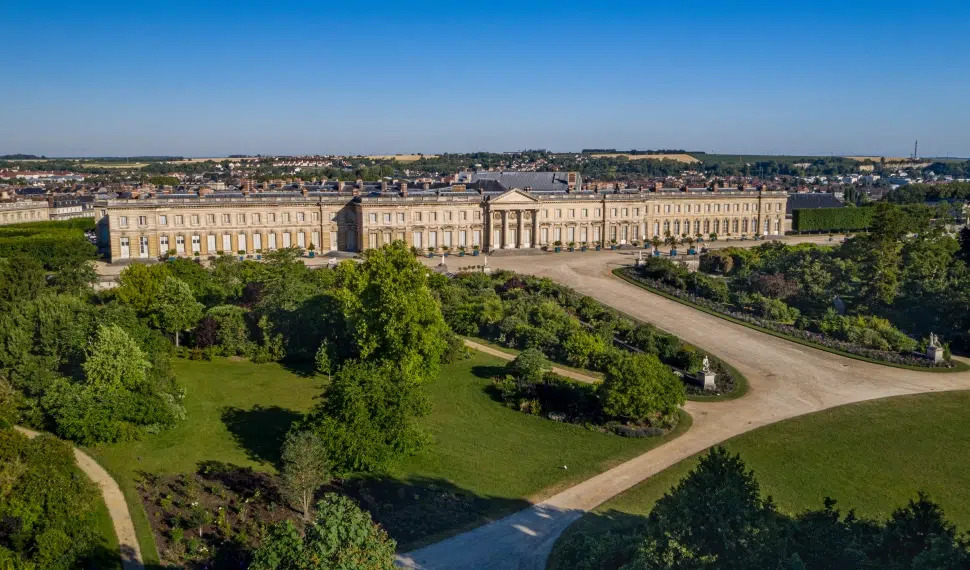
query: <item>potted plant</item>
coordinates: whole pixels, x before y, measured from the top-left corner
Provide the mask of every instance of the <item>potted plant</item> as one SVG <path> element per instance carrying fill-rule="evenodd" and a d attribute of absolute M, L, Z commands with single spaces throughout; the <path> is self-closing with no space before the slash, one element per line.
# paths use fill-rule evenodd
<path fill-rule="evenodd" d="M 555 253 L 557 253 L 561 252 L 562 241 L 560 240 L 555 240 L 554 243 L 554 249 Z"/>
<path fill-rule="evenodd" d="M 446 245 L 442 246 L 443 255 L 447 257 L 448 256 L 450 255 L 450 246 Z"/>
<path fill-rule="evenodd" d="M 587 242 L 581 242 L 580 246 L 582 247 L 580 248 L 582 252 L 586 252 L 588 250 L 588 246 Z"/>
<path fill-rule="evenodd" d="M 416 247 L 412 245 L 410 248 L 411 253 L 416 257 L 420 255 L 418 250 L 417 247 Z"/>
<path fill-rule="evenodd" d="M 596 251 L 600 251 L 602 246 L 601 243 L 602 242 L 597 241 L 595 244 L 594 250 Z"/>
<path fill-rule="evenodd" d="M 712 241 L 716 241 L 718 237 L 716 233 L 715 232 L 711 232 L 709 235 L 709 239 Z"/>
<path fill-rule="evenodd" d="M 216 253 L 216 255 L 220 257 L 226 254 L 225 253 L 223 250 L 217 250 Z"/>
<path fill-rule="evenodd" d="M 240 249 L 236 251 L 241 261 L 245 259 L 245 253 L 246 253 L 244 249 Z"/>
<path fill-rule="evenodd" d="M 255 253 L 256 253 L 256 258 L 257 260 L 261 260 L 262 258 L 262 249 L 257 249 Z"/>
<path fill-rule="evenodd" d="M 458 247 L 459 253 L 459 257 L 464 257 L 465 255 L 466 246 L 462 245 Z"/>
<path fill-rule="evenodd" d="M 315 257 L 315 244 L 311 242 L 308 246 L 308 255 L 311 259 Z"/>
<path fill-rule="evenodd" d="M 651 244 L 653 247 L 653 256 L 659 256 L 659 247 L 663 242 L 659 236 L 655 235 L 651 240 Z"/>
<path fill-rule="evenodd" d="M 173 261 L 177 255 L 177 251 L 174 249 L 170 249 L 166 252 L 165 256 L 169 261 Z"/>
<path fill-rule="evenodd" d="M 695 255 L 696 253 L 694 246 L 695 241 L 693 237 L 689 237 L 685 240 L 688 246 L 688 255 Z"/>
<path fill-rule="evenodd" d="M 617 241 L 615 238 L 610 240 L 611 248 L 611 250 L 616 250 L 617 248 Z"/>
<path fill-rule="evenodd" d="M 473 248 L 473 256 L 479 256 L 480 252 L 480 246 L 478 245 L 474 245 Z"/>
<path fill-rule="evenodd" d="M 436 249 L 432 246 L 428 246 L 427 250 L 428 252 L 427 256 L 428 258 L 432 258 L 435 250 Z"/>
<path fill-rule="evenodd" d="M 569 252 L 573 252 L 575 248 L 575 242 L 569 242 L 568 246 Z"/>

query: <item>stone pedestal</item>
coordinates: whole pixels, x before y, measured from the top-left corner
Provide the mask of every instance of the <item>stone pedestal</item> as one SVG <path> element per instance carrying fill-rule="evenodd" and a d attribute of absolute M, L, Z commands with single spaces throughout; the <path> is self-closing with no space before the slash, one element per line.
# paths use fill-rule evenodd
<path fill-rule="evenodd" d="M 931 361 L 936 363 L 944 361 L 944 348 L 937 346 L 929 346 L 927 348 L 926 355 Z"/>
<path fill-rule="evenodd" d="M 699 385 L 703 387 L 704 390 L 713 390 L 716 388 L 715 381 L 716 376 L 714 372 L 702 370 L 696 373 L 696 380 Z"/>

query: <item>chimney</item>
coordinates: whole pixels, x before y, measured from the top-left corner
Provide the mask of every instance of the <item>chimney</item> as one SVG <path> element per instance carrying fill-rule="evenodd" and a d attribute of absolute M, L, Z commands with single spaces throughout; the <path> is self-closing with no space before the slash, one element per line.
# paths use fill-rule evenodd
<path fill-rule="evenodd" d="M 466 191 L 466 185 L 464 184 L 453 184 L 452 189 L 455 192 L 462 192 Z"/>
<path fill-rule="evenodd" d="M 655 182 L 652 187 L 652 192 L 659 192 L 662 190 L 663 186 L 662 187 L 662 182 Z"/>
<path fill-rule="evenodd" d="M 401 194 L 404 198 L 408 196 L 408 185 L 406 181 L 401 181 L 400 184 Z"/>
<path fill-rule="evenodd" d="M 303 197 L 307 197 L 308 195 L 308 189 L 304 186 L 306 185 L 301 184 L 300 186 L 300 190 Z"/>
<path fill-rule="evenodd" d="M 198 195 L 201 197 L 205 196 L 211 193 L 212 192 L 211 188 L 204 186 L 200 186 L 198 190 Z"/>
<path fill-rule="evenodd" d="M 430 183 L 426 182 L 425 181 L 422 185 L 422 187 L 425 191 L 426 190 L 430 189 Z"/>
<path fill-rule="evenodd" d="M 382 180 L 380 184 L 380 189 L 382 193 L 386 192 L 388 188 L 388 184 L 386 180 Z"/>
<path fill-rule="evenodd" d="M 338 192 L 342 192 L 344 188 L 344 182 L 339 180 L 337 181 L 336 182 L 336 191 Z"/>
<path fill-rule="evenodd" d="M 614 190 L 617 191 L 617 192 L 621 190 L 621 183 L 617 182 L 614 185 Z"/>
<path fill-rule="evenodd" d="M 567 172 L 567 191 L 571 191 L 575 189 L 577 185 L 578 177 L 578 172 Z"/>

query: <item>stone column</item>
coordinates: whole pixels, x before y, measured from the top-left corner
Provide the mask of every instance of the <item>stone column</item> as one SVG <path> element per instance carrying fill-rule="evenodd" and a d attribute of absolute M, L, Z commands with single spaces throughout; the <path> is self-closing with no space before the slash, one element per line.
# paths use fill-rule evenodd
<path fill-rule="evenodd" d="M 523 217 L 524 211 L 520 209 L 517 213 L 517 223 L 516 248 L 522 248 L 523 244 L 523 238 L 524 224 Z"/>
<path fill-rule="evenodd" d="M 484 251 L 492 251 L 492 246 L 491 242 L 492 238 L 491 231 L 492 233 L 492 213 L 490 209 L 485 209 L 483 213 L 484 218 L 483 233 L 481 246 Z"/>
<path fill-rule="evenodd" d="M 530 247 L 535 248 L 539 247 L 538 240 L 539 242 L 539 210 L 532 210 L 532 225 L 531 234 L 532 234 Z"/>
<path fill-rule="evenodd" d="M 504 210 L 501 213 L 501 229 L 500 244 L 500 248 L 504 249 L 507 245 L 508 215 L 508 211 Z"/>

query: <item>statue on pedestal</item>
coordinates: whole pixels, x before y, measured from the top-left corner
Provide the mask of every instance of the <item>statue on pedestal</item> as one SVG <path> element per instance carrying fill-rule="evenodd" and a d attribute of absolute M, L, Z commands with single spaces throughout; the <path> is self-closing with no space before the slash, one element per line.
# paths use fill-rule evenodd
<path fill-rule="evenodd" d="M 938 348 L 939 346 L 939 341 L 938 336 L 934 334 L 936 333 L 930 332 L 929 335 L 929 347 L 934 348 Z"/>
<path fill-rule="evenodd" d="M 702 370 L 706 373 L 710 373 L 711 371 L 710 366 L 711 364 L 709 358 L 705 355 L 703 359 L 702 366 Z"/>

